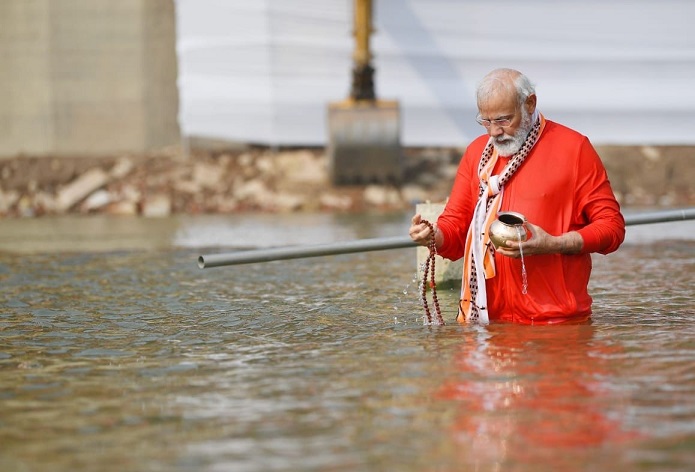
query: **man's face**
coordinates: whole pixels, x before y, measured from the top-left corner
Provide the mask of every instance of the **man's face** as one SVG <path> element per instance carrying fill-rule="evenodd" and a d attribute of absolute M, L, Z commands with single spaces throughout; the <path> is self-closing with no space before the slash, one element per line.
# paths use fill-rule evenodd
<path fill-rule="evenodd" d="M 499 94 L 479 104 L 479 116 L 485 123 L 486 132 L 493 138 L 493 144 L 497 149 L 498 153 L 503 156 L 510 156 L 519 151 L 532 127 L 531 115 L 535 109 L 535 96 L 532 96 L 520 107 L 514 94 Z"/>

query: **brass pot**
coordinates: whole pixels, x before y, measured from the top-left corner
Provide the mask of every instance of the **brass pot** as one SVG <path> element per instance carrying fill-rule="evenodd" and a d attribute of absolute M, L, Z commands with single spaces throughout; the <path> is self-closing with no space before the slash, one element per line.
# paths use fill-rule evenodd
<path fill-rule="evenodd" d="M 528 236 L 525 224 L 526 222 L 524 215 L 516 212 L 500 212 L 497 219 L 491 225 L 489 231 L 490 239 L 497 250 L 501 246 L 505 246 L 504 242 L 508 240 L 519 241 L 526 241 Z"/>

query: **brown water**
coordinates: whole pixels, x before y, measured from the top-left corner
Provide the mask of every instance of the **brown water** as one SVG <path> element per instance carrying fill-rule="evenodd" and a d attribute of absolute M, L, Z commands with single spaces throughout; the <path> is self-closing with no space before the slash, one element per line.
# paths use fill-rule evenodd
<path fill-rule="evenodd" d="M 453 289 L 438 292 L 447 326 L 424 326 L 414 273 L 415 253 L 410 249 L 198 270 L 196 242 L 209 243 L 210 234 L 224 234 L 238 241 L 254 227 L 260 246 L 278 241 L 301 242 L 302 232 L 277 232 L 298 222 L 291 217 L 268 220 L 256 218 L 173 221 L 122 220 L 120 224 L 78 220 L 0 221 L 0 242 L 17 237 L 17 251 L 0 253 L 0 471 L 101 471 L 512 470 L 516 471 L 615 470 L 693 471 L 695 459 L 695 240 L 663 241 L 661 225 L 654 225 L 614 254 L 596 257 L 592 285 L 595 313 L 592 325 L 547 327 L 457 325 L 453 321 L 457 295 Z M 323 216 L 301 221 L 315 243 L 322 238 L 391 236 L 407 229 L 407 217 L 336 219 Z M 121 242 L 131 235 L 124 222 L 137 234 L 129 248 L 112 251 L 114 228 L 122 228 Z M 87 252 L 64 252 L 65 246 L 80 249 L 75 233 L 95 245 Z M 53 252 L 35 252 L 50 239 Z"/>

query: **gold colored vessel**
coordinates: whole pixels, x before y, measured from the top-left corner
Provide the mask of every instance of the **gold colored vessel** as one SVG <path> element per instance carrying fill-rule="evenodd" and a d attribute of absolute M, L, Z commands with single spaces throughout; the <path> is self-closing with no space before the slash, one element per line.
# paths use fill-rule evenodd
<path fill-rule="evenodd" d="M 525 225 L 526 221 L 524 215 L 516 212 L 500 212 L 497 219 L 490 225 L 489 233 L 490 239 L 497 250 L 501 246 L 505 246 L 504 242 L 510 240 L 515 241 L 526 241 L 528 236 L 527 230 Z"/>

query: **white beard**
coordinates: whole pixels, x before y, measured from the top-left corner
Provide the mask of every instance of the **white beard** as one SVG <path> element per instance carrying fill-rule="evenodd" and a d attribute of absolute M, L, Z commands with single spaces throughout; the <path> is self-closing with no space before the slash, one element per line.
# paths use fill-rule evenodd
<path fill-rule="evenodd" d="M 514 135 L 510 135 L 504 134 L 501 136 L 493 138 L 493 144 L 500 156 L 511 156 L 518 152 L 523 145 L 533 126 L 532 116 L 522 109 L 522 119 L 518 129 Z"/>

